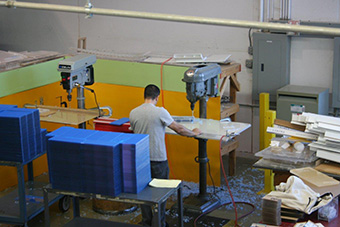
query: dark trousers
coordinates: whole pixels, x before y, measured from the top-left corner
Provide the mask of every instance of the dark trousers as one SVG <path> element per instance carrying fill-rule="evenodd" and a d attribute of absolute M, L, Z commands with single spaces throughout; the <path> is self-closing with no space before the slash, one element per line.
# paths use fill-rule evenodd
<path fill-rule="evenodd" d="M 164 179 L 168 179 L 169 177 L 169 170 L 168 161 L 157 162 L 151 161 L 151 177 L 153 178 Z M 150 206 L 146 205 L 141 205 L 142 217 L 142 222 L 143 226 L 157 226 L 157 224 L 153 218 L 153 214 L 152 209 Z M 166 202 L 165 202 L 160 205 L 159 211 L 161 215 L 161 222 L 162 226 L 159 227 L 164 227 L 166 226 L 165 221 L 165 214 Z"/>

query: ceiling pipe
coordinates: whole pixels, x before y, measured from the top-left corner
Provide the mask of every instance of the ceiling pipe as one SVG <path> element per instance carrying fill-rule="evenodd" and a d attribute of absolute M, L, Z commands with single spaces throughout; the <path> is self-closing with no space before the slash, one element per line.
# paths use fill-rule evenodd
<path fill-rule="evenodd" d="M 212 25 L 236 27 L 247 28 L 265 29 L 269 30 L 298 32 L 308 34 L 316 34 L 334 36 L 340 36 L 340 29 L 336 28 L 332 28 L 313 26 L 294 25 L 274 23 L 250 21 L 233 20 L 214 18 L 176 15 L 172 14 L 166 14 L 154 13 L 131 11 L 108 9 L 94 8 L 52 4 L 34 3 L 11 1 L 0 1 L 0 6 L 12 8 L 23 8 L 40 10 L 44 10 L 64 12 L 82 13 L 88 15 L 92 14 L 95 15 L 101 15 L 123 17 L 155 20 L 179 22 Z"/>

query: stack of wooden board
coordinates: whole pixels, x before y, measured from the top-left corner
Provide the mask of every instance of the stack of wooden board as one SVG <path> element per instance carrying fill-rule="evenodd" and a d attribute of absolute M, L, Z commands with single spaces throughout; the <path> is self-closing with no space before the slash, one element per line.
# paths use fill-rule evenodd
<path fill-rule="evenodd" d="M 14 105 L 0 105 L 0 143 L 1 147 L 0 154 L 0 160 L 5 161 L 10 161 L 26 163 L 34 159 L 42 153 L 46 151 L 46 139 L 45 141 L 46 130 L 40 128 L 40 124 L 39 111 L 30 109 L 18 108 Z"/>
<path fill-rule="evenodd" d="M 312 133 L 317 135 L 317 140 L 309 144 L 311 150 L 316 151 L 317 157 L 333 161 L 340 163 L 340 118 L 309 113 L 304 113 L 301 115 L 293 115 L 292 120 L 293 123 L 304 125 L 306 126 L 305 132 Z"/>
<path fill-rule="evenodd" d="M 48 158 L 50 181 L 53 188 L 63 190 L 87 193 L 92 193 L 113 196 L 117 196 L 122 192 L 133 193 L 137 193 L 144 189 L 151 180 L 149 149 L 149 139 L 148 135 L 110 132 L 91 130 L 79 129 L 68 127 L 62 127 L 48 134 Z"/>
<path fill-rule="evenodd" d="M 294 223 L 301 219 L 305 217 L 305 213 L 302 212 L 295 209 L 282 204 L 281 199 L 272 196 L 268 194 L 262 198 L 262 222 L 266 224 L 269 224 L 277 226 L 281 225 L 281 222 L 292 222 Z"/>
<path fill-rule="evenodd" d="M 262 222 L 266 224 L 277 225 L 275 226 L 281 225 L 281 199 L 278 199 L 274 197 L 263 197 L 262 200 Z"/>

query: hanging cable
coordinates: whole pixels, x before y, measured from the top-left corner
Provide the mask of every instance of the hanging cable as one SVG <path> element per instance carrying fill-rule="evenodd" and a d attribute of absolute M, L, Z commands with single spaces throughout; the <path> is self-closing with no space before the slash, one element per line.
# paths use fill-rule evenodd
<path fill-rule="evenodd" d="M 97 100 L 96 94 L 94 90 L 79 84 L 76 85 L 82 88 L 90 91 L 90 92 L 94 94 L 95 102 L 98 109 L 99 115 L 100 118 L 100 108 L 98 103 Z"/>
<path fill-rule="evenodd" d="M 221 207 L 226 206 L 232 204 L 232 202 L 228 202 L 223 204 L 222 204 L 217 207 L 207 211 L 201 214 L 197 217 L 196 218 L 194 221 L 194 227 L 196 227 L 196 224 L 199 219 L 203 216 Z M 246 204 L 252 207 L 252 210 L 238 218 L 241 219 L 249 215 L 254 212 L 255 208 L 256 207 L 252 204 L 248 202 L 242 202 L 244 201 L 240 202 L 236 201 L 235 203 L 240 204 Z M 239 226 L 238 223 L 237 226 Z"/>
<path fill-rule="evenodd" d="M 213 185 L 213 192 L 214 190 L 213 194 L 218 197 L 216 193 L 216 190 L 214 181 L 212 177 L 211 172 L 210 164 L 209 159 L 207 163 L 208 163 L 208 172 Z"/>
<path fill-rule="evenodd" d="M 253 45 L 251 38 L 251 32 L 252 28 L 250 28 L 248 32 L 249 44 L 250 47 L 254 46 Z"/>
<path fill-rule="evenodd" d="M 164 64 L 172 59 L 172 57 L 170 57 L 170 58 L 162 62 L 160 70 L 161 77 L 160 79 L 161 95 L 162 103 L 162 107 L 165 108 L 164 98 L 163 81 L 163 68 Z M 171 167 L 171 163 L 169 157 L 168 157 L 167 158 L 170 172 L 174 179 L 175 178 L 176 178 L 175 174 L 173 172 Z M 165 137 L 165 144 L 167 144 L 167 137 Z M 167 157 L 168 155 L 168 154 L 167 152 Z"/>

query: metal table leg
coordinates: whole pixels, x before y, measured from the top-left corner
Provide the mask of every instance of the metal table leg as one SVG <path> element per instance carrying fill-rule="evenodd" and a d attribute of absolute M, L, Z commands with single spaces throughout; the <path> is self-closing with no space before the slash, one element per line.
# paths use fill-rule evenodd
<path fill-rule="evenodd" d="M 74 218 L 76 217 L 80 217 L 80 211 L 79 202 L 79 198 L 74 196 L 73 199 L 73 212 Z"/>
<path fill-rule="evenodd" d="M 45 223 L 45 227 L 49 227 L 50 226 L 50 222 L 49 207 L 48 194 L 47 190 L 43 188 L 44 205 L 44 211 Z"/>
<path fill-rule="evenodd" d="M 153 223 L 157 223 L 157 225 L 158 227 L 162 227 L 161 218 L 161 203 L 159 202 L 155 205 L 154 212 L 154 218 L 157 220 L 153 221 Z"/>
<path fill-rule="evenodd" d="M 30 161 L 27 165 L 28 181 L 33 181 L 34 179 L 33 164 L 33 160 L 31 163 Z"/>
<path fill-rule="evenodd" d="M 16 168 L 17 166 L 18 184 L 18 195 L 19 199 L 20 215 L 20 220 L 24 223 L 26 224 L 27 220 L 26 202 L 25 189 L 25 181 L 24 176 L 23 165 L 17 165 Z"/>
<path fill-rule="evenodd" d="M 179 227 L 183 227 L 183 208 L 182 191 L 182 183 L 181 183 L 177 191 L 178 209 L 178 223 L 179 221 L 178 225 Z"/>

